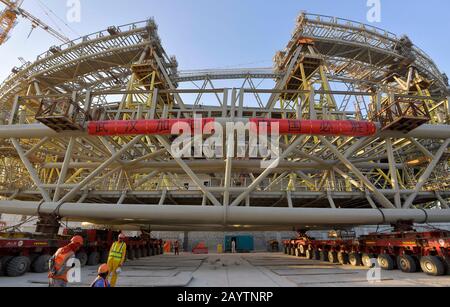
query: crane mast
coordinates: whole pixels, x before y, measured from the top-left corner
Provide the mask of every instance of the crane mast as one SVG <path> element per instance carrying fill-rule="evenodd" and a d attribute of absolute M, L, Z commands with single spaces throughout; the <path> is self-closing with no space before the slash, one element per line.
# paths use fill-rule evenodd
<path fill-rule="evenodd" d="M 6 42 L 9 37 L 9 34 L 14 27 L 17 23 L 17 17 L 20 16 L 27 19 L 31 21 L 33 29 L 38 27 L 44 30 L 54 37 L 61 41 L 61 42 L 66 43 L 71 40 L 65 36 L 46 24 L 41 20 L 25 10 L 20 7 L 24 0 L 13 1 L 9 0 L 0 0 L 6 7 L 0 14 L 0 45 Z"/>

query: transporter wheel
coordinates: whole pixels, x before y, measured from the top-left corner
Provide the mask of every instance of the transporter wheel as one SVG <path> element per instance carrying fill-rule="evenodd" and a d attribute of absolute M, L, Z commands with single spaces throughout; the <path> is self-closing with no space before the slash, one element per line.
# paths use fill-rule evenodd
<path fill-rule="evenodd" d="M 141 251 L 141 249 L 140 248 L 136 248 L 135 251 L 135 255 L 136 259 L 138 259 L 142 258 Z"/>
<path fill-rule="evenodd" d="M 312 258 L 310 259 L 315 260 L 320 260 L 320 251 L 315 249 L 312 252 Z"/>
<path fill-rule="evenodd" d="M 287 246 L 284 246 L 284 254 L 288 254 L 288 250 Z"/>
<path fill-rule="evenodd" d="M 324 250 L 323 249 L 320 253 L 320 261 L 324 262 L 328 262 L 329 261 L 328 256 L 328 251 Z"/>
<path fill-rule="evenodd" d="M 372 259 L 377 259 L 377 257 L 375 255 L 371 254 L 363 254 L 361 259 L 364 266 L 370 268 L 373 266 L 372 263 Z"/>
<path fill-rule="evenodd" d="M 127 256 L 129 260 L 135 260 L 136 258 L 135 251 L 134 249 L 130 249 L 129 251 L 128 249 Z"/>
<path fill-rule="evenodd" d="M 295 248 L 295 255 L 296 257 L 300 257 L 300 253 L 299 248 Z"/>
<path fill-rule="evenodd" d="M 141 248 L 141 253 L 144 258 L 148 257 L 148 249 L 144 247 Z"/>
<path fill-rule="evenodd" d="M 76 257 L 80 262 L 81 267 L 87 266 L 86 265 L 88 261 L 88 256 L 86 252 L 78 252 L 76 255 Z"/>
<path fill-rule="evenodd" d="M 100 263 L 102 263 L 103 264 L 108 262 L 109 252 L 105 250 L 103 251 L 101 251 L 100 256 Z"/>
<path fill-rule="evenodd" d="M 0 276 L 6 276 L 6 270 L 7 264 L 15 257 L 11 256 L 2 256 L 0 260 Z"/>
<path fill-rule="evenodd" d="M 31 267 L 32 272 L 37 273 L 44 273 L 48 271 L 49 269 L 49 261 L 51 257 L 50 255 L 46 254 L 47 255 L 42 255 L 38 256 L 38 258 L 33 261 Z"/>
<path fill-rule="evenodd" d="M 445 268 L 443 262 L 438 258 L 440 257 L 432 256 L 421 257 L 421 265 L 422 271 L 431 276 L 441 276 L 445 274 Z"/>
<path fill-rule="evenodd" d="M 379 255 L 377 260 L 379 265 L 381 269 L 389 271 L 395 269 L 395 263 L 393 259 L 390 255 L 384 254 L 380 254 L 382 255 Z"/>
<path fill-rule="evenodd" d="M 359 253 L 350 253 L 349 256 L 349 263 L 353 266 L 360 266 L 362 265 L 362 261 L 361 256 Z"/>
<path fill-rule="evenodd" d="M 339 263 L 338 257 L 338 253 L 334 251 L 329 251 L 328 254 L 328 258 L 329 262 L 335 264 L 335 263 Z"/>
<path fill-rule="evenodd" d="M 29 257 L 21 256 L 17 256 L 19 257 L 15 257 L 9 261 L 6 268 L 6 272 L 7 276 L 12 277 L 18 277 L 24 275 L 28 270 L 30 266 L 30 259 Z"/>
<path fill-rule="evenodd" d="M 418 266 L 417 268 L 416 261 L 412 256 L 408 255 L 403 255 L 398 257 L 397 262 L 398 267 L 402 272 L 407 273 L 413 273 L 417 272 Z"/>
<path fill-rule="evenodd" d="M 306 249 L 307 248 L 303 245 L 300 245 L 299 247 L 299 251 L 301 255 L 305 255 Z"/>
<path fill-rule="evenodd" d="M 338 260 L 338 261 L 341 265 L 345 265 L 349 264 L 349 257 L 348 253 L 344 252 L 338 252 L 337 256 Z"/>
<path fill-rule="evenodd" d="M 311 260 L 313 256 L 313 251 L 309 249 L 307 251 L 306 249 L 305 255 L 307 259 Z"/>
<path fill-rule="evenodd" d="M 89 266 L 95 266 L 99 264 L 100 260 L 100 253 L 95 251 L 89 254 L 87 264 Z"/>

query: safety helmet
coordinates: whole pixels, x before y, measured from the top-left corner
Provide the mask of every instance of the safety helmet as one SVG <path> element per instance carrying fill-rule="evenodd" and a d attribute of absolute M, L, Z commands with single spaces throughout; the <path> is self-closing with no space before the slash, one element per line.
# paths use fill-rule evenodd
<path fill-rule="evenodd" d="M 74 244 L 76 244 L 83 245 L 84 241 L 83 237 L 76 235 L 78 236 L 74 236 L 71 240 L 71 243 Z"/>
<path fill-rule="evenodd" d="M 120 233 L 118 237 L 119 240 L 123 240 L 127 237 L 122 233 Z"/>
<path fill-rule="evenodd" d="M 109 268 L 107 264 L 104 264 L 100 265 L 100 266 L 98 270 L 98 274 L 105 274 L 109 272 Z"/>

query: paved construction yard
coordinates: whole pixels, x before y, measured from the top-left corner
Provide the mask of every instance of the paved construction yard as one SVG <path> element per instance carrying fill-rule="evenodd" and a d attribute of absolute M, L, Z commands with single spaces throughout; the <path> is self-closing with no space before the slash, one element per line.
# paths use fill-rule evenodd
<path fill-rule="evenodd" d="M 176 287 L 318 287 L 363 287 L 367 286 L 376 287 L 405 286 L 409 287 L 420 286 L 443 287 L 450 287 L 450 276 L 436 277 L 431 277 L 422 273 L 406 274 L 399 271 L 382 272 L 381 281 L 377 283 L 369 283 L 366 278 L 368 270 L 363 268 L 357 268 L 307 260 L 282 254 L 264 253 L 254 254 L 222 255 L 211 254 L 205 255 L 181 254 L 181 256 L 165 255 L 141 259 L 136 261 L 127 262 L 119 280 L 118 286 L 127 287 L 141 286 L 146 287 L 159 287 L 163 286 Z M 41 287 L 46 287 L 46 274 L 36 274 L 30 273 L 22 277 L 16 278 L 0 277 L 0 286 Z M 82 283 L 74 286 L 87 286 L 95 277 L 96 267 L 85 267 L 82 272 Z"/>

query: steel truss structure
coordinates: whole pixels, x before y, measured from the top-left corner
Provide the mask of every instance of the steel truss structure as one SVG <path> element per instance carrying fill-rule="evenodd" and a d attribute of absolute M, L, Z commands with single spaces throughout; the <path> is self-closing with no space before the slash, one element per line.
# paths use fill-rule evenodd
<path fill-rule="evenodd" d="M 74 220 L 117 225 L 127 224 L 176 229 L 278 229 L 394 223 L 400 220 L 411 220 L 417 222 L 450 222 L 450 177 L 449 173 L 450 115 L 448 81 L 429 57 L 407 39 L 373 27 L 342 19 L 301 13 L 294 32 L 286 48 L 275 55 L 275 68 L 179 71 L 176 59 L 167 55 L 162 46 L 154 20 L 108 29 L 49 50 L 32 63 L 18 69 L 0 86 L 1 125 L 0 212 L 27 215 L 53 214 Z M 279 164 L 273 168 L 260 168 L 262 159 L 230 158 L 234 145 L 224 144 L 225 158 L 176 158 L 171 149 L 173 139 L 163 135 L 109 136 L 89 135 L 86 130 L 87 121 L 100 120 L 185 119 L 200 116 L 228 122 L 247 122 L 250 118 L 375 121 L 379 129 L 375 135 L 361 138 L 290 135 L 280 137 L 282 151 Z M 241 86 L 229 88 L 220 85 L 226 80 L 240 80 Z M 260 85 L 273 82 L 275 86 L 263 89 Z"/>

